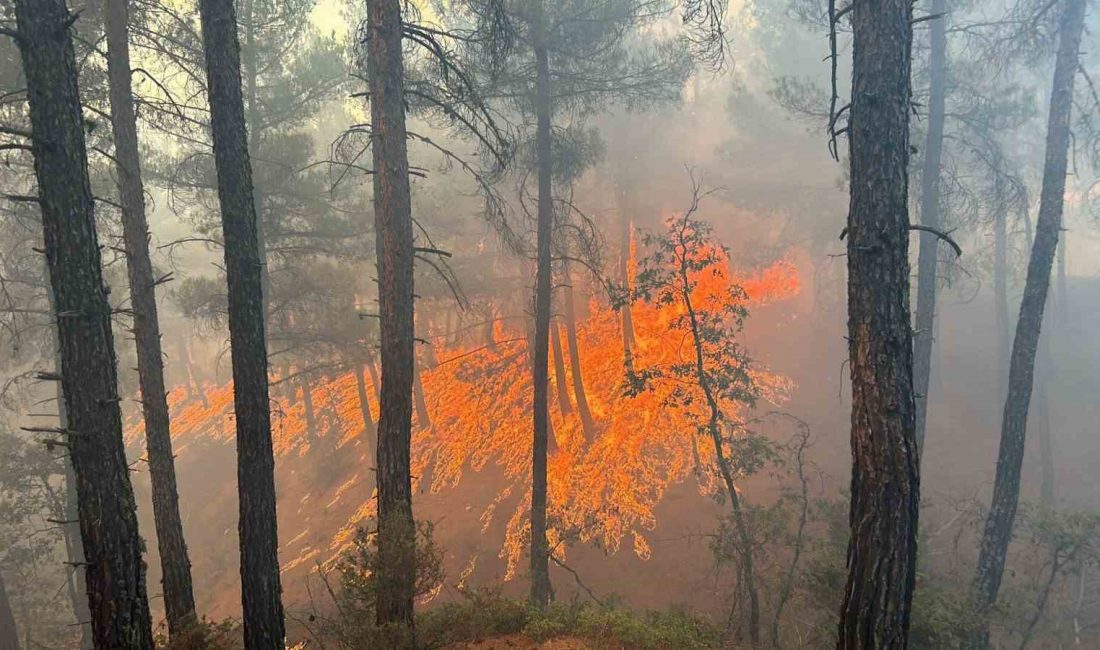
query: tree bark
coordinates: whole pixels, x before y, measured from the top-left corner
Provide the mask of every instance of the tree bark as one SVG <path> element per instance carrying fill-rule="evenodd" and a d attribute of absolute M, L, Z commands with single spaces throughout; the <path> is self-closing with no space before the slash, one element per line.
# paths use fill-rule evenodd
<path fill-rule="evenodd" d="M 910 314 L 908 175 L 912 3 L 908 0 L 883 0 L 879 2 L 856 2 L 852 8 L 853 48 L 853 78 L 850 123 L 851 192 L 848 225 L 848 253 L 849 348 L 852 391 L 851 440 L 853 457 L 847 582 L 840 617 L 838 648 L 906 648 L 915 575 L 919 492 L 919 454 L 915 432 L 912 336 Z"/>
<path fill-rule="evenodd" d="M 587 400 L 581 363 L 577 332 L 575 307 L 571 273 L 569 263 L 565 262 L 565 318 L 567 338 L 574 396 L 581 419 L 584 435 L 587 440 L 592 440 L 595 434 L 595 424 Z M 630 333 L 630 343 L 623 349 L 629 353 L 633 345 L 633 333 Z"/>
<path fill-rule="evenodd" d="M 240 57 L 235 10 L 233 0 L 199 0 L 219 199 L 221 207 L 228 294 L 228 313 L 233 377 L 238 466 L 239 516 L 244 641 L 249 650 L 266 648 L 283 650 L 285 635 L 278 554 L 274 461 L 271 434 L 265 313 L 262 292 L 262 259 L 257 239 L 257 226 L 241 84 Z"/>
<path fill-rule="evenodd" d="M 359 365 L 355 370 L 358 398 L 363 424 L 363 430 L 367 440 L 367 444 L 369 448 L 373 448 L 375 444 L 375 437 L 376 433 L 375 424 L 372 417 L 363 366 Z"/>
<path fill-rule="evenodd" d="M 998 398 L 1003 398 L 1007 392 L 1008 363 L 1010 352 L 1010 324 L 1007 292 L 1008 268 L 1007 214 L 1001 211 L 995 216 L 994 229 L 994 305 L 997 328 L 998 382 Z"/>
<path fill-rule="evenodd" d="M 569 396 L 569 390 L 566 383 L 564 360 L 559 328 L 553 324 L 551 326 L 551 340 L 555 373 L 555 386 L 560 412 L 564 415 L 572 412 L 572 406 Z"/>
<path fill-rule="evenodd" d="M 92 646 L 91 616 L 88 601 L 85 562 L 81 540 L 78 499 L 75 475 L 70 451 L 63 463 L 64 491 L 63 518 L 66 522 L 61 528 L 69 568 L 67 583 L 74 616 L 80 631 L 80 650 L 90 650 Z M 59 381 L 55 386 L 58 418 L 58 426 L 64 429 L 67 425 L 68 418 L 62 386 Z M 62 372 L 59 334 L 55 326 L 53 343 L 55 348 L 54 369 L 59 376 Z M 47 290 L 51 312 L 56 312 L 56 304 L 52 290 Z"/>
<path fill-rule="evenodd" d="M 366 363 L 367 369 L 370 375 L 372 389 L 373 391 L 375 400 L 380 403 L 381 395 L 380 389 L 381 385 L 378 374 L 378 369 L 373 355 L 369 355 Z"/>
<path fill-rule="evenodd" d="M 410 462 L 411 452 L 412 398 L 415 360 L 414 333 L 413 238 L 403 87 L 404 69 L 402 57 L 402 20 L 400 0 L 367 0 L 368 71 L 372 130 L 374 205 L 381 336 L 381 391 L 377 457 L 379 548 L 377 623 L 412 625 L 415 586 L 414 531 Z"/>
<path fill-rule="evenodd" d="M 428 429 L 431 425 L 431 421 L 427 406 L 422 380 L 419 360 L 414 360 L 414 396 L 418 429 Z"/>
<path fill-rule="evenodd" d="M 255 0 L 246 0 L 243 6 L 245 16 L 239 27 L 244 34 L 244 42 L 241 54 L 241 59 L 245 90 L 246 119 L 247 131 L 249 135 L 248 144 L 249 159 L 254 166 L 261 165 L 259 149 L 262 138 L 261 120 L 259 112 L 258 91 L 259 73 L 258 69 L 255 18 Z M 263 191 L 263 175 L 254 173 L 253 198 L 256 214 L 256 237 L 261 267 L 261 280 L 264 318 L 270 320 L 271 279 L 267 251 L 267 219 Z"/>
<path fill-rule="evenodd" d="M 629 269 L 632 240 L 632 234 L 633 202 L 627 199 L 627 190 L 620 187 L 620 246 L 619 267 L 620 281 L 628 290 L 631 282 Z M 628 302 L 622 306 L 622 336 L 624 356 L 624 365 L 629 370 L 633 364 L 632 352 L 635 342 L 632 311 L 632 306 Z"/>
<path fill-rule="evenodd" d="M 311 383 L 307 374 L 303 374 L 300 378 L 298 383 L 302 391 L 302 399 L 306 425 L 306 433 L 310 441 L 316 441 L 318 438 L 318 431 L 316 413 L 313 400 Z"/>
<path fill-rule="evenodd" d="M 16 623 L 9 598 L 3 578 L 3 571 L 0 567 L 0 650 L 20 650 L 20 642 Z"/>
<path fill-rule="evenodd" d="M 76 482 L 81 533 L 87 565 L 88 592 L 94 642 L 100 648 L 152 648 L 152 634 L 136 509 L 124 446 L 109 302 L 103 280 L 88 169 L 74 51 L 69 29 L 73 19 L 63 0 L 18 0 L 14 5 L 33 133 L 32 144 L 42 217 L 45 248 L 60 342 L 61 380 L 67 416 L 64 440 L 70 451 Z"/>
<path fill-rule="evenodd" d="M 536 63 L 536 96 L 535 101 L 537 118 L 536 150 L 538 183 L 536 284 L 534 300 L 533 371 L 533 428 L 530 571 L 531 575 L 530 602 L 539 607 L 546 607 L 551 599 L 551 586 L 549 574 L 549 545 L 547 535 L 547 473 L 549 434 L 548 399 L 548 355 L 551 308 L 551 244 L 553 220 L 552 189 L 552 147 L 551 143 L 552 95 L 548 53 L 544 40 L 540 15 L 537 20 L 534 48 Z M 542 12 L 541 4 L 536 10 Z"/>
<path fill-rule="evenodd" d="M 930 82 L 927 135 L 925 143 L 921 182 L 920 215 L 922 225 L 937 229 L 941 228 L 941 164 L 943 148 L 945 113 L 946 54 L 945 0 L 932 0 L 930 10 L 933 15 L 939 14 L 940 18 L 930 21 L 930 55 L 929 66 Z M 935 314 L 937 302 L 937 270 L 940 239 L 932 233 L 921 231 L 919 243 L 916 309 L 914 339 L 913 379 L 916 402 L 916 435 L 919 452 L 923 452 L 925 437 L 935 329 Z"/>
<path fill-rule="evenodd" d="M 711 439 L 720 473 L 730 502 L 731 514 L 735 527 L 740 558 L 740 586 L 744 589 L 749 601 L 748 622 L 749 638 L 754 648 L 760 643 L 760 612 L 759 597 L 755 579 L 753 540 L 749 532 L 739 493 L 736 487 L 732 469 L 726 456 L 721 428 L 722 414 L 705 366 L 702 335 L 698 316 L 691 297 L 692 283 L 689 277 L 688 258 L 680 256 L 678 272 L 680 288 L 679 292 L 689 319 L 695 363 L 694 371 L 697 383 L 704 394 L 709 413 L 707 429 Z M 679 250 L 686 251 L 683 240 Z"/>
<path fill-rule="evenodd" d="M 1029 406 L 1033 385 L 1036 355 L 1052 269 L 1061 227 L 1068 160 L 1073 92 L 1085 15 L 1085 0 L 1066 0 L 1059 30 L 1059 42 L 1050 102 L 1045 160 L 1039 211 L 1012 351 L 993 498 L 985 524 L 973 586 L 974 601 L 979 613 L 985 614 L 996 600 L 1002 578 L 1019 498 L 1021 465 L 1023 459 Z M 970 640 L 971 647 L 984 648 L 989 646 L 988 620 L 981 620 Z"/>
<path fill-rule="evenodd" d="M 149 252 L 149 231 L 146 217 L 132 89 L 128 33 L 129 11 L 128 0 L 107 0 L 105 15 L 112 128 L 115 146 L 115 163 L 121 208 L 124 241 L 126 252 L 142 409 L 145 426 L 155 528 L 162 572 L 163 597 L 169 634 L 175 637 L 197 622 L 189 559 L 180 512 L 164 374 L 160 327 L 155 294 L 156 283 Z"/>

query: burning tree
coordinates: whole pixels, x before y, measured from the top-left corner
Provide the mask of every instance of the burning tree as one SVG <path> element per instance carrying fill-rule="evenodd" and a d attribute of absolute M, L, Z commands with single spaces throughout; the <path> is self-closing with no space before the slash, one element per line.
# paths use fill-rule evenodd
<path fill-rule="evenodd" d="M 753 542 L 735 480 L 755 471 L 774 455 L 769 441 L 748 430 L 738 415 L 745 407 L 752 407 L 761 395 L 750 360 L 737 339 L 747 315 L 745 304 L 749 294 L 737 283 L 708 284 L 707 279 L 728 275 L 728 251 L 713 237 L 711 224 L 694 218 L 703 195 L 694 181 L 691 205 L 682 215 L 668 219 L 665 232 L 659 236 L 646 235 L 642 241 L 653 250 L 640 264 L 634 286 L 627 296 L 629 302 L 642 301 L 674 310 L 668 327 L 688 342 L 690 352 L 664 364 L 646 365 L 642 355 L 636 365 L 627 365 L 627 395 L 636 395 L 649 390 L 658 382 L 671 385 L 663 400 L 664 406 L 684 412 L 692 428 L 692 446 L 698 474 L 704 471 L 698 453 L 695 435 L 708 439 L 714 454 L 714 466 L 730 507 L 739 565 L 739 582 L 748 600 L 748 633 L 754 645 L 759 642 L 759 601 L 753 566 Z"/>

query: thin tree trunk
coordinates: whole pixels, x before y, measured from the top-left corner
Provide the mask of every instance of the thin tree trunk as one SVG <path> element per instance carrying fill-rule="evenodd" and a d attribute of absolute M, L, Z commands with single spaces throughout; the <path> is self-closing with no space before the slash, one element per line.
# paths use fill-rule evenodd
<path fill-rule="evenodd" d="M 540 3 L 534 50 L 536 62 L 536 98 L 537 128 L 536 147 L 538 186 L 537 225 L 537 260 L 534 308 L 533 385 L 533 428 L 530 571 L 531 575 L 530 602 L 539 607 L 546 607 L 552 598 L 549 571 L 549 545 L 547 535 L 547 473 L 549 434 L 548 399 L 548 355 L 551 308 L 551 243 L 553 220 L 552 191 L 551 105 L 552 97 L 548 50 L 545 46 Z"/>
<path fill-rule="evenodd" d="M 851 202 L 848 220 L 848 258 L 849 344 L 852 392 L 851 439 L 853 459 L 847 581 L 840 618 L 838 648 L 906 648 L 915 578 L 919 495 L 919 456 L 915 428 L 909 262 L 908 172 L 912 3 L 908 0 L 883 0 L 879 2 L 856 2 L 852 8 L 853 48 L 853 80 L 850 113 Z"/>
<path fill-rule="evenodd" d="M 551 339 L 555 372 L 555 385 L 560 412 L 564 415 L 568 414 L 572 412 L 572 406 L 569 396 L 569 392 L 566 382 L 564 359 L 559 329 L 556 325 L 551 324 Z"/>
<path fill-rule="evenodd" d="M 375 401 L 380 403 L 381 395 L 381 384 L 378 375 L 378 370 L 373 355 L 369 355 L 367 361 L 366 365 L 370 376 L 372 388 L 374 395 Z"/>
<path fill-rule="evenodd" d="M 298 382 L 301 388 L 304 414 L 306 423 L 306 430 L 307 436 L 310 441 L 316 441 L 318 438 L 318 431 L 316 413 L 313 400 L 311 383 L 307 374 L 303 374 L 300 378 Z"/>
<path fill-rule="evenodd" d="M 1048 339 L 1044 337 L 1040 343 L 1039 359 L 1037 365 L 1036 393 L 1035 398 L 1037 410 L 1036 426 L 1040 445 L 1041 478 L 1040 489 L 1040 504 L 1044 507 L 1050 509 L 1054 507 L 1056 498 L 1053 438 L 1051 424 L 1048 385 L 1051 376 L 1049 344 Z"/>
<path fill-rule="evenodd" d="M 1007 390 L 1008 364 L 1010 353 L 1010 325 L 1007 293 L 1008 269 L 1007 213 L 999 211 L 995 218 L 994 227 L 994 305 L 997 328 L 998 384 L 998 399 L 1004 398 Z"/>
<path fill-rule="evenodd" d="M 378 507 L 378 579 L 377 624 L 412 624 L 416 571 L 414 553 L 415 534 L 413 517 L 410 459 L 413 381 L 415 361 L 414 336 L 413 238 L 405 119 L 401 5 L 399 0 L 367 0 L 368 67 L 372 136 L 374 202 L 381 336 L 381 392 L 377 455 Z"/>
<path fill-rule="evenodd" d="M 0 567 L 0 650 L 20 650 L 20 642 L 16 623 L 9 598 L 3 578 L 3 571 Z"/>
<path fill-rule="evenodd" d="M 1046 300 L 1061 226 L 1068 159 L 1073 91 L 1085 14 L 1085 0 L 1066 0 L 1059 33 L 1059 47 L 1055 67 L 1048 122 L 1046 153 L 1039 212 L 1010 363 L 1008 390 L 1004 411 L 993 498 L 985 524 L 973 586 L 974 601 L 979 613 L 985 614 L 996 600 L 1002 578 L 1019 498 L 1020 474 L 1024 451 L 1028 413 L 1034 378 L 1035 361 Z M 981 620 L 970 640 L 971 647 L 984 648 L 989 644 L 988 620 Z"/>
<path fill-rule="evenodd" d="M 753 543 L 729 462 L 726 456 L 720 426 L 722 417 L 720 409 L 704 365 L 703 345 L 698 318 L 691 297 L 692 284 L 688 275 L 687 259 L 682 258 L 679 265 L 680 291 L 691 327 L 696 379 L 704 394 L 709 411 L 708 428 L 719 468 L 730 502 L 731 514 L 736 528 L 741 564 L 740 580 L 749 600 L 749 635 L 752 646 L 757 647 L 760 641 L 760 609 L 758 592 L 755 582 L 754 555 Z"/>
<path fill-rule="evenodd" d="M 945 112 L 946 54 L 945 0 L 931 0 L 930 14 L 942 16 L 930 22 L 930 58 L 929 65 L 930 83 L 927 136 L 925 142 L 921 181 L 920 214 L 922 225 L 937 229 L 941 228 L 941 164 L 943 148 Z M 932 233 L 921 232 L 919 245 L 914 343 L 913 379 L 916 402 L 916 435 L 919 452 L 923 452 L 925 438 L 935 327 L 939 238 Z"/>
<path fill-rule="evenodd" d="M 368 448 L 373 448 L 375 445 L 375 437 L 376 431 L 375 424 L 372 417 L 363 366 L 359 364 L 355 370 L 355 374 L 357 385 L 357 392 L 360 409 L 363 422 L 363 430 L 366 436 Z"/>
<path fill-rule="evenodd" d="M 161 335 L 155 293 L 156 284 L 149 252 L 149 231 L 146 217 L 131 80 L 131 70 L 128 38 L 129 0 L 107 0 L 105 15 L 112 128 L 115 146 L 115 159 L 125 244 L 142 408 L 145 426 L 155 528 L 162 573 L 163 597 L 169 634 L 175 637 L 197 622 L 189 559 L 180 512 L 161 345 Z"/>
<path fill-rule="evenodd" d="M 595 424 L 587 400 L 581 363 L 577 332 L 575 307 L 571 273 L 569 263 L 565 262 L 565 319 L 574 396 L 581 419 L 584 435 L 587 440 L 591 440 L 595 434 Z M 630 339 L 632 347 L 633 337 L 631 333 Z"/>
<path fill-rule="evenodd" d="M 45 249 L 58 326 L 61 366 L 61 381 L 67 417 L 63 442 L 70 450 L 76 482 L 81 533 L 87 565 L 88 594 L 95 647 L 106 648 L 151 648 L 153 642 L 136 508 L 123 441 L 110 308 L 102 273 L 88 169 L 74 52 L 70 31 L 73 18 L 63 0 L 20 0 L 14 3 L 32 130 L 32 146 L 41 207 Z"/>
<path fill-rule="evenodd" d="M 632 244 L 632 215 L 629 211 L 633 204 L 626 197 L 626 191 L 620 188 L 620 246 L 619 267 L 620 281 L 628 290 L 631 282 L 629 267 Z M 628 301 L 622 308 L 622 334 L 624 357 L 624 364 L 627 369 L 632 368 L 633 362 L 632 351 L 635 344 L 632 309 Z"/>
<path fill-rule="evenodd" d="M 283 649 L 285 635 L 279 566 L 274 463 L 271 434 L 265 313 L 262 285 L 262 259 L 257 239 L 257 225 L 241 85 L 239 48 L 234 0 L 199 0 L 219 199 L 221 207 L 228 294 L 228 311 L 233 377 L 238 466 L 239 516 L 244 641 L 247 649 Z"/>
<path fill-rule="evenodd" d="M 204 408 L 209 408 L 209 403 L 204 388 L 197 378 L 194 372 L 194 361 L 190 346 L 188 346 L 185 338 L 181 335 L 178 339 L 178 353 L 185 366 L 188 396 L 189 401 L 197 398 L 201 400 Z"/>
<path fill-rule="evenodd" d="M 422 380 L 419 360 L 416 359 L 414 369 L 414 382 L 413 386 L 414 394 L 414 400 L 416 411 L 418 429 L 425 429 L 430 428 L 431 422 L 427 406 Z"/>

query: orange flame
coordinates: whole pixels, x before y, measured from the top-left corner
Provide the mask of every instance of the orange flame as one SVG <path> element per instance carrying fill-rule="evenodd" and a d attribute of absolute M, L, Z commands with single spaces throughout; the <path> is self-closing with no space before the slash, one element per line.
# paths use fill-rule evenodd
<path fill-rule="evenodd" d="M 597 429 L 591 441 L 586 439 L 577 409 L 562 414 L 557 400 L 551 399 L 552 448 L 549 462 L 550 542 L 560 556 L 564 540 L 597 541 L 613 552 L 628 538 L 636 555 L 646 559 L 651 551 L 645 534 L 656 526 L 655 508 L 668 488 L 693 474 L 698 453 L 704 466 L 711 465 L 707 445 L 693 445 L 693 415 L 664 406 L 670 389 L 658 386 L 635 397 L 623 396 L 624 356 L 620 317 L 608 307 L 594 300 L 589 304 L 589 316 L 577 326 L 577 340 L 585 393 Z M 532 389 L 528 348 L 522 332 L 510 330 L 499 321 L 494 326 L 495 347 L 476 343 L 435 346 L 439 364 L 421 373 L 432 426 L 413 433 L 413 473 L 432 493 L 455 486 L 470 472 L 478 472 L 491 465 L 501 469 L 509 482 L 481 514 L 482 528 L 487 529 L 505 502 L 513 504 L 500 554 L 507 562 L 509 578 L 514 574 L 529 539 Z M 234 437 L 232 385 L 207 388 L 207 405 L 186 399 L 183 391 L 173 391 L 170 401 L 177 452 L 183 451 L 189 441 L 202 437 L 228 441 Z M 311 383 L 319 434 L 342 446 L 359 440 L 363 430 L 355 375 L 351 372 Z M 745 288 L 751 306 L 791 297 L 799 291 L 799 279 L 792 264 L 781 262 L 750 276 L 727 270 L 695 278 L 699 304 L 725 296 L 733 282 Z M 686 349 L 683 334 L 669 327 L 679 307 L 632 306 L 636 345 L 631 354 L 639 367 L 679 362 Z M 301 399 L 289 404 L 277 398 L 273 410 L 273 440 L 276 457 L 307 454 L 312 446 Z M 350 543 L 355 526 L 374 514 L 374 500 L 361 497 L 349 522 L 331 541 L 330 558 Z M 769 401 L 782 401 L 792 387 L 790 380 L 758 368 L 753 373 Z M 340 487 L 332 503 L 352 492 L 365 467 Z M 563 380 L 573 405 L 577 404 L 567 355 Z M 138 421 L 128 429 L 130 441 L 143 438 L 143 425 Z M 309 554 L 292 561 L 284 570 L 319 555 L 316 547 L 306 547 Z M 714 476 L 702 474 L 700 490 L 715 490 Z M 368 390 L 372 418 L 377 419 L 378 409 L 373 390 Z M 559 379 L 551 366 L 551 396 Z M 283 530 L 283 537 L 294 538 L 294 531 Z"/>

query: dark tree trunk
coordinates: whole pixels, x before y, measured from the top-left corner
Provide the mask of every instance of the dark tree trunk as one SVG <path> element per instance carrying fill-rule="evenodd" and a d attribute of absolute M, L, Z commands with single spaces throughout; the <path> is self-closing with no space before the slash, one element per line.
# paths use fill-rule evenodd
<path fill-rule="evenodd" d="M 413 383 L 415 362 L 414 334 L 413 237 L 403 89 L 404 71 L 402 56 L 402 20 L 400 0 L 367 0 L 368 69 L 372 135 L 374 206 L 379 295 L 381 359 L 381 391 L 377 457 L 379 549 L 377 623 L 412 625 L 416 570 L 414 555 L 415 534 L 413 517 L 410 458 Z"/>
<path fill-rule="evenodd" d="M 66 523 L 61 526 L 67 561 L 70 567 L 67 573 L 67 585 L 74 616 L 80 631 L 80 649 L 85 650 L 92 648 L 91 616 L 88 602 L 85 562 L 81 540 L 78 499 L 75 474 L 70 454 L 63 463 L 64 481 L 64 491 L 63 518 Z M 56 385 L 56 398 L 58 413 L 58 424 L 62 429 L 67 426 L 68 418 L 62 386 L 59 381 Z M 54 331 L 55 360 L 55 371 L 59 376 L 62 371 L 59 336 L 56 327 Z M 48 291 L 51 312 L 57 312 L 52 290 Z"/>
<path fill-rule="evenodd" d="M 423 386 L 419 360 L 415 360 L 414 373 L 414 397 L 418 429 L 426 429 L 431 426 L 431 422 L 426 402 L 425 394 Z"/>
<path fill-rule="evenodd" d="M 381 395 L 381 384 L 379 379 L 377 366 L 373 355 L 369 355 L 367 361 L 366 366 L 370 376 L 371 384 L 375 400 L 380 403 Z"/>
<path fill-rule="evenodd" d="M 199 399 L 205 408 L 209 408 L 209 404 L 204 388 L 196 376 L 194 370 L 194 362 L 190 347 L 187 343 L 186 339 L 181 335 L 178 341 L 178 353 L 185 366 L 187 387 L 188 396 L 188 400 Z"/>
<path fill-rule="evenodd" d="M 921 179 L 920 214 L 921 224 L 938 230 L 941 226 L 941 164 L 943 148 L 945 111 L 946 56 L 945 0 L 932 0 L 929 12 L 942 17 L 930 21 L 930 58 L 929 65 L 930 83 L 927 130 Z M 933 350 L 936 329 L 935 324 L 939 238 L 932 233 L 922 232 L 919 241 L 917 288 L 914 340 L 913 379 L 916 402 L 916 437 L 919 451 L 923 451 L 925 436 Z"/>
<path fill-rule="evenodd" d="M 633 204 L 627 200 L 625 194 L 626 190 L 620 189 L 620 249 L 619 266 L 620 282 L 628 288 L 631 281 L 629 269 L 632 239 L 632 214 L 630 210 Z M 631 305 L 627 302 L 622 309 L 622 333 L 624 356 L 624 364 L 627 369 L 632 368 L 632 352 L 635 342 L 632 311 Z"/>
<path fill-rule="evenodd" d="M 572 412 L 572 406 L 569 396 L 569 392 L 566 382 L 564 359 L 559 329 L 556 325 L 551 324 L 551 340 L 555 373 L 555 385 L 560 412 L 564 415 Z"/>
<path fill-rule="evenodd" d="M 219 199 L 221 207 L 228 294 L 228 311 L 233 377 L 238 466 L 239 516 L 244 641 L 249 650 L 265 648 L 283 649 L 285 636 L 279 567 L 274 466 L 271 433 L 264 305 L 262 294 L 262 260 L 257 240 L 257 222 L 252 193 L 252 178 L 242 97 L 238 35 L 233 0 L 200 0 L 200 10 Z"/>
<path fill-rule="evenodd" d="M 1037 410 L 1036 426 L 1040 445 L 1041 476 L 1040 491 L 1040 504 L 1047 509 L 1054 507 L 1056 497 L 1053 434 L 1051 424 L 1048 386 L 1052 371 L 1048 337 L 1041 340 L 1036 372 L 1037 376 L 1035 398 Z"/>
<path fill-rule="evenodd" d="M 107 0 L 105 15 L 112 128 L 115 146 L 115 159 L 128 270 L 142 408 L 145 426 L 155 528 L 162 571 L 163 597 L 169 634 L 175 637 L 197 622 L 189 559 L 180 512 L 164 375 L 160 328 L 155 293 L 156 284 L 149 252 L 149 232 L 146 218 L 132 89 L 128 33 L 129 9 L 127 0 Z"/>
<path fill-rule="evenodd" d="M 495 339 L 495 325 L 496 319 L 494 313 L 490 312 L 490 315 L 485 324 L 485 329 L 484 333 L 486 349 L 495 354 L 499 349 Z"/>
<path fill-rule="evenodd" d="M 975 605 L 980 613 L 986 613 L 996 600 L 1003 573 L 1019 498 L 1021 465 L 1024 453 L 1027 420 L 1033 385 L 1036 355 L 1052 269 L 1061 227 L 1068 160 L 1073 91 L 1085 14 L 1085 0 L 1066 0 L 1059 33 L 1059 42 L 1050 103 L 1045 162 L 1038 217 L 1010 362 L 1008 389 L 1004 411 L 993 498 L 985 524 L 973 587 Z M 981 622 L 971 640 L 971 647 L 985 648 L 989 643 L 987 622 Z"/>
<path fill-rule="evenodd" d="M 587 400 L 581 364 L 577 332 L 575 307 L 571 273 L 568 262 L 565 262 L 565 318 L 574 396 L 581 419 L 584 434 L 587 440 L 591 440 L 595 433 L 595 424 Z M 634 334 L 630 333 L 630 342 L 624 350 L 632 349 Z"/>
<path fill-rule="evenodd" d="M 298 382 L 302 391 L 302 399 L 306 425 L 306 430 L 307 436 L 310 441 L 314 441 L 318 439 L 318 431 L 316 413 L 313 400 L 311 383 L 307 374 L 303 374 L 300 378 Z"/>
<path fill-rule="evenodd" d="M 355 370 L 358 398 L 363 424 L 363 430 L 366 436 L 367 444 L 369 448 L 375 447 L 375 435 L 376 433 L 375 424 L 372 417 L 363 366 L 359 365 Z"/>
<path fill-rule="evenodd" d="M 709 414 L 707 424 L 707 430 L 712 442 L 718 467 L 730 502 L 731 515 L 737 538 L 736 545 L 740 560 L 739 585 L 748 597 L 748 633 L 753 647 L 758 646 L 760 641 L 760 609 L 758 592 L 755 581 L 754 552 L 753 543 L 734 478 L 734 474 L 726 455 L 721 428 L 723 417 L 705 366 L 703 347 L 704 343 L 698 316 L 692 301 L 692 283 L 689 277 L 689 259 L 682 255 L 678 261 L 679 293 L 688 316 L 692 337 L 695 380 L 704 395 Z M 686 251 L 683 239 L 679 248 Z"/>
<path fill-rule="evenodd" d="M 536 150 L 538 183 L 536 284 L 534 298 L 533 374 L 533 428 L 530 571 L 531 575 L 530 601 L 537 606 L 544 607 L 549 604 L 552 594 L 549 572 L 549 545 L 547 535 L 547 473 L 549 434 L 548 393 L 548 365 L 551 306 L 551 243 L 553 219 L 552 190 L 551 104 L 552 98 L 548 51 L 543 41 L 544 35 L 540 24 L 534 49 L 536 61 L 536 102 L 537 124 Z"/>
<path fill-rule="evenodd" d="M 999 211 L 995 217 L 994 228 L 994 305 L 997 328 L 998 382 L 998 399 L 1005 397 L 1007 389 L 1008 363 L 1010 352 L 1010 324 L 1007 291 L 1008 262 L 1007 215 L 1004 211 Z"/>
<path fill-rule="evenodd" d="M 32 142 L 42 215 L 45 248 L 57 319 L 61 366 L 61 381 L 67 415 L 64 440 L 70 450 L 76 482 L 81 533 L 87 565 L 88 592 L 95 647 L 103 648 L 152 648 L 152 634 L 136 509 L 124 447 L 111 322 L 111 310 L 103 280 L 88 170 L 74 51 L 69 30 L 73 18 L 63 0 L 18 0 L 15 7 L 33 136 Z"/>
<path fill-rule="evenodd" d="M 244 41 L 241 53 L 241 59 L 245 90 L 246 122 L 248 135 L 248 152 L 251 163 L 255 166 L 261 165 L 259 149 L 263 137 L 262 124 L 259 113 L 258 91 L 259 75 L 257 59 L 255 4 L 256 0 L 246 0 L 243 6 L 244 18 L 238 29 L 244 33 Z M 262 174 L 253 173 L 253 198 L 256 214 L 256 238 L 261 266 L 261 280 L 263 304 L 265 319 L 270 320 L 271 281 L 267 250 L 267 215 L 265 208 Z"/>
<path fill-rule="evenodd" d="M 20 641 L 14 616 L 9 598 L 3 578 L 3 572 L 0 568 L 0 650 L 20 650 Z"/>
<path fill-rule="evenodd" d="M 883 0 L 879 2 L 856 2 L 852 10 L 853 46 L 853 80 L 850 116 L 851 201 L 848 222 L 848 256 L 849 344 L 852 393 L 851 440 L 853 457 L 847 582 L 841 611 L 838 648 L 906 648 L 915 575 L 919 492 L 919 455 L 915 432 L 909 262 L 908 172 L 912 3 L 908 0 Z"/>
<path fill-rule="evenodd" d="M 65 493 L 64 518 L 67 522 L 62 528 L 67 560 L 70 564 L 67 581 L 74 616 L 80 632 L 80 649 L 85 650 L 92 649 L 93 636 L 90 625 L 91 617 L 88 599 L 85 563 L 80 534 L 78 498 L 76 491 L 76 481 L 71 462 L 67 458 L 64 464 Z M 61 417 L 61 426 L 65 426 L 66 417 L 63 413 Z"/>

